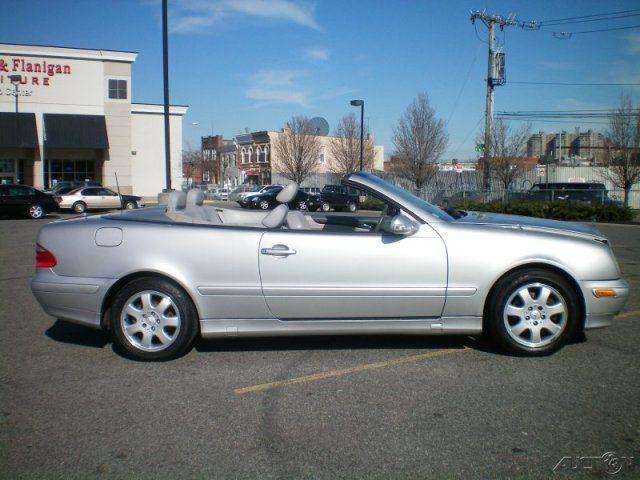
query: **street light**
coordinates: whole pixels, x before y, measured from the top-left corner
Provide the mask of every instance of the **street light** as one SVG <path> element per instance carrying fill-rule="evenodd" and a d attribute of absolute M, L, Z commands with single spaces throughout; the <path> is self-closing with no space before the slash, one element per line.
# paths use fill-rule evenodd
<path fill-rule="evenodd" d="M 360 171 L 364 170 L 363 169 L 363 152 L 364 132 L 363 128 L 364 120 L 364 100 L 351 100 L 350 105 L 353 106 L 358 106 L 361 108 L 360 131 Z"/>
<path fill-rule="evenodd" d="M 18 95 L 19 91 L 18 87 L 21 82 L 21 75 L 9 75 L 8 77 L 11 83 L 14 85 L 15 89 L 15 112 L 17 115 L 18 111 Z"/>

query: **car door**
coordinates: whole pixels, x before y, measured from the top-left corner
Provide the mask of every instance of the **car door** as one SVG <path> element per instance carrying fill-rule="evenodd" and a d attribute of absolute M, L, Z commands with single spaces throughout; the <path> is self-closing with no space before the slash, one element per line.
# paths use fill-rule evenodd
<path fill-rule="evenodd" d="M 88 187 L 81 190 L 81 200 L 86 204 L 89 209 L 98 209 L 103 208 L 101 205 L 101 196 L 99 193 L 100 189 L 95 187 Z"/>
<path fill-rule="evenodd" d="M 99 191 L 100 195 L 100 200 L 102 207 L 100 208 L 120 208 L 121 206 L 120 196 L 115 192 L 109 189 L 105 188 L 101 188 Z"/>
<path fill-rule="evenodd" d="M 26 213 L 29 206 L 33 201 L 35 192 L 31 188 L 20 185 L 10 185 L 6 187 L 7 193 L 4 197 L 4 202 L 7 214 L 22 214 Z"/>
<path fill-rule="evenodd" d="M 275 317 L 282 319 L 368 319 L 383 318 L 440 317 L 444 305 L 447 275 L 447 258 L 444 242 L 430 226 L 423 223 L 418 232 L 410 236 L 400 236 L 384 233 L 272 230 L 265 232 L 261 239 L 259 261 L 263 294 L 269 308 Z"/>

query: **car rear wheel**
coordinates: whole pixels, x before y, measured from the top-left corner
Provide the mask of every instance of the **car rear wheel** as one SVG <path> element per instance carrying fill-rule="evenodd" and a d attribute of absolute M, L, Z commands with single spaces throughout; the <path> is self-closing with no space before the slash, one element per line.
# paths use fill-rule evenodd
<path fill-rule="evenodd" d="M 329 203 L 325 202 L 324 201 L 321 205 L 321 210 L 324 212 L 329 212 L 331 209 L 331 207 Z"/>
<path fill-rule="evenodd" d="M 80 214 L 85 212 L 87 208 L 86 204 L 84 202 L 80 201 L 73 203 L 72 209 L 75 213 L 79 213 Z"/>
<path fill-rule="evenodd" d="M 137 204 L 133 201 L 127 201 L 124 206 L 125 209 L 130 210 L 135 209 L 137 208 Z"/>
<path fill-rule="evenodd" d="M 260 209 L 264 210 L 268 210 L 270 206 L 268 201 L 264 200 L 263 200 L 259 202 L 259 205 Z"/>
<path fill-rule="evenodd" d="M 348 211 L 352 213 L 356 212 L 357 210 L 357 205 L 353 202 L 348 202 L 347 207 Z"/>
<path fill-rule="evenodd" d="M 488 310 L 487 328 L 492 337 L 506 350 L 515 354 L 534 356 L 549 354 L 559 349 L 575 335 L 580 321 L 580 300 L 575 291 L 565 278 L 553 272 L 540 269 L 516 271 L 502 278 L 494 287 Z"/>
<path fill-rule="evenodd" d="M 300 201 L 298 204 L 298 209 L 302 211 L 304 211 L 308 210 L 308 206 L 306 202 L 307 201 Z"/>
<path fill-rule="evenodd" d="M 166 360 L 178 357 L 190 349 L 198 330 L 198 320 L 196 310 L 189 296 L 181 289 L 168 280 L 152 277 L 144 277 L 132 281 L 119 290 L 114 299 L 111 310 L 110 327 L 116 343 L 127 356 L 141 360 Z"/>
<path fill-rule="evenodd" d="M 39 219 L 45 216 L 45 212 L 42 206 L 38 204 L 33 204 L 29 206 L 27 213 L 30 218 L 35 219 Z"/>

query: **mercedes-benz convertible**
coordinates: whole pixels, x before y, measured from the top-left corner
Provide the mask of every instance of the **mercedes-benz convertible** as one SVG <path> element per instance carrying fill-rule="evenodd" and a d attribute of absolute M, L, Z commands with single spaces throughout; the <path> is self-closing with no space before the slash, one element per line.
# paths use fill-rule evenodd
<path fill-rule="evenodd" d="M 629 292 L 606 237 L 589 225 L 514 216 L 471 213 L 458 219 L 423 200 L 366 172 L 347 175 L 342 183 L 384 203 L 382 212 L 312 213 L 289 210 L 288 204 L 296 197 L 298 186 L 290 183 L 277 195 L 278 206 L 267 212 L 204 205 L 202 191 L 172 192 L 167 206 L 56 221 L 42 227 L 36 241 L 36 272 L 30 287 L 45 311 L 54 317 L 110 331 L 123 354 L 150 361 L 173 358 L 187 352 L 196 337 L 251 337 L 292 335 L 395 334 L 428 335 L 438 334 L 487 335 L 510 353 L 540 355 L 554 352 L 582 330 L 608 326 L 625 304 Z"/>

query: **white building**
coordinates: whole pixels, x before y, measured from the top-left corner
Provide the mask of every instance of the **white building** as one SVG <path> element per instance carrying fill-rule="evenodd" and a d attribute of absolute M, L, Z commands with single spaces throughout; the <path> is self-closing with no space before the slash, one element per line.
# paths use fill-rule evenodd
<path fill-rule="evenodd" d="M 131 103 L 132 65 L 138 54 L 133 52 L 8 44 L 0 44 L 0 182 L 22 183 L 45 189 L 60 181 L 91 179 L 115 189 L 117 178 L 121 192 L 155 197 L 165 186 L 163 106 Z M 182 182 L 182 119 L 187 110 L 187 106 L 171 106 L 170 111 L 172 186 L 179 188 Z M 16 112 L 16 82 L 18 103 Z"/>

